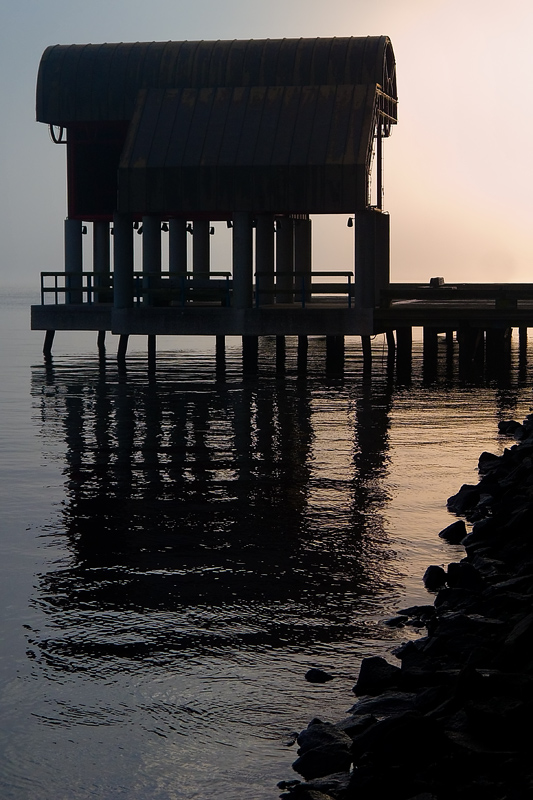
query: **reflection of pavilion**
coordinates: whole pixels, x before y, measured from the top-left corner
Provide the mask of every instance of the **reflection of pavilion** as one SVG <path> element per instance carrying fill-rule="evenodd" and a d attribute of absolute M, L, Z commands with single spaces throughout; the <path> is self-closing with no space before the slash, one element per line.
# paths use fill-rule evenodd
<path fill-rule="evenodd" d="M 375 385 L 357 398 L 354 418 L 348 411 L 354 399 L 345 395 L 346 412 L 339 415 L 343 394 L 331 402 L 329 391 L 310 393 L 307 383 L 278 381 L 211 384 L 200 374 L 197 382 L 181 384 L 165 375 L 163 381 L 109 381 L 96 370 L 58 371 L 49 366 L 45 393 L 41 370 L 33 372 L 33 392 L 41 400 L 43 438 L 64 441 L 68 497 L 62 517 L 72 559 L 71 566 L 44 575 L 39 588 L 54 614 L 69 611 L 65 623 L 77 626 L 67 644 L 51 640 L 46 646 L 64 650 L 66 659 L 136 655 L 131 640 L 140 643 L 137 655 L 187 648 L 209 648 L 230 617 L 242 619 L 243 640 L 277 646 L 302 643 L 333 635 L 350 637 L 359 597 L 371 598 L 387 589 L 387 570 L 381 521 L 386 465 L 389 394 Z M 101 640 L 92 614 L 135 614 L 136 636 L 115 630 Z M 188 628 L 191 615 L 202 630 L 192 633 Z M 341 443 L 340 451 L 328 448 L 332 440 Z M 339 619 L 347 630 L 339 635 Z"/>
<path fill-rule="evenodd" d="M 249 336 L 254 350 L 258 336 L 371 334 L 377 292 L 389 282 L 389 218 L 382 210 L 382 141 L 396 121 L 396 85 L 394 56 L 389 38 L 379 37 L 53 46 L 45 51 L 40 66 L 37 94 L 37 119 L 50 125 L 54 141 L 67 144 L 68 216 L 65 225 L 65 271 L 42 276 L 43 304 L 32 308 L 32 328 L 49 331 L 45 346 L 49 353 L 54 330 L 89 330 L 112 331 L 123 336 L 118 354 L 124 357 L 128 334 L 148 334 L 151 353 L 156 334 L 196 334 Z M 353 264 L 340 273 L 334 263 L 327 273 L 312 271 L 311 214 L 340 214 L 356 220 L 355 285 Z M 232 229 L 233 263 L 222 273 L 213 272 L 210 262 L 211 222 L 224 220 Z M 93 223 L 93 269 L 85 270 L 82 256 L 83 221 Z M 133 229 L 143 233 L 142 264 L 134 264 Z M 168 232 L 169 261 L 163 270 L 161 252 L 162 231 Z M 188 262 L 187 233 L 192 233 L 192 263 Z M 113 236 L 113 270 L 110 255 L 110 232 Z"/>

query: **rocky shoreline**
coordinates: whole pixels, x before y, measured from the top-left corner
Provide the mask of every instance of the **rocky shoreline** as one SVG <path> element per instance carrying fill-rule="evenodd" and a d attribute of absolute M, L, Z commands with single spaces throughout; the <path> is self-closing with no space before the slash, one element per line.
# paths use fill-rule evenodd
<path fill-rule="evenodd" d="M 315 719 L 297 736 L 298 757 L 292 766 L 304 779 L 279 783 L 283 800 L 379 800 L 386 797 L 401 800 L 521 800 L 533 797 L 532 725 L 533 705 L 533 414 L 521 423 L 513 421 L 500 423 L 499 432 L 518 441 L 499 456 L 484 452 L 479 459 L 479 484 L 465 485 L 448 502 L 448 509 L 461 517 L 438 535 L 465 548 L 465 558 L 446 567 L 430 566 L 423 577 L 427 589 L 436 592 L 434 604 L 402 609 L 388 624 L 400 626 L 414 622 L 427 628 L 427 635 L 400 646 L 393 652 L 402 666 L 397 666 L 380 657 L 364 658 L 354 692 L 358 699 L 346 719 L 334 724 Z M 474 525 L 468 534 L 463 517 Z"/>

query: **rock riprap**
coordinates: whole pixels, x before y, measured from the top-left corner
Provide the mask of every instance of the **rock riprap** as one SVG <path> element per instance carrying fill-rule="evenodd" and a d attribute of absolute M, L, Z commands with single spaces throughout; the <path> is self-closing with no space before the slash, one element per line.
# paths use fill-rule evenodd
<path fill-rule="evenodd" d="M 463 486 L 448 502 L 448 509 L 473 523 L 469 534 L 462 518 L 439 533 L 446 542 L 463 544 L 466 554 L 462 561 L 453 561 L 444 569 L 431 564 L 423 578 L 427 589 L 435 593 L 434 604 L 401 609 L 387 624 L 397 627 L 411 624 L 426 627 L 427 634 L 395 649 L 399 667 L 378 656 L 363 659 L 354 691 L 358 699 L 346 719 L 332 724 L 315 718 L 298 737 L 298 757 L 293 766 L 303 779 L 280 783 L 286 800 L 374 800 L 387 797 L 396 800 L 525 800 L 533 797 L 533 568 L 533 414 L 520 423 L 511 420 L 499 424 L 499 434 L 518 440 L 499 456 L 484 452 L 479 459 L 479 484 Z"/>

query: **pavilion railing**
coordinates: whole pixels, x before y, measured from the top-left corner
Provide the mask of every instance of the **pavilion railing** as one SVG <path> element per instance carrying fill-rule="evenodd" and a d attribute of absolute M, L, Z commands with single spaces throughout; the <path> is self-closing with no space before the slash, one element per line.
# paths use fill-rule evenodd
<path fill-rule="evenodd" d="M 217 271 L 205 272 L 163 272 L 159 273 L 134 271 L 132 283 L 132 298 L 134 306 L 178 306 L 183 307 L 192 302 L 213 302 L 227 307 L 231 306 L 232 288 L 232 277 L 230 272 Z M 351 308 L 354 294 L 353 271 L 298 271 L 291 273 L 271 271 L 255 273 L 254 302 L 256 308 L 275 303 L 279 305 L 298 303 L 303 309 L 315 297 L 345 295 L 347 307 Z M 45 305 L 51 300 L 53 305 L 113 303 L 114 276 L 112 272 L 41 272 L 41 304 Z M 330 278 L 328 282 L 316 282 L 315 278 Z"/>

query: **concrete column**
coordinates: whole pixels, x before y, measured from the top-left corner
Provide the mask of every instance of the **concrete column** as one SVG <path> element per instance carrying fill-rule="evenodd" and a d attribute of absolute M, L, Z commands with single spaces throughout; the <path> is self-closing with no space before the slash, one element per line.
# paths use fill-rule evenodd
<path fill-rule="evenodd" d="M 293 303 L 294 257 L 294 231 L 293 220 L 288 217 L 279 217 L 276 222 L 276 302 L 281 303 Z"/>
<path fill-rule="evenodd" d="M 209 232 L 210 224 L 208 220 L 196 220 L 193 224 L 193 273 L 208 273 L 210 269 L 210 247 Z"/>
<path fill-rule="evenodd" d="M 294 221 L 294 264 L 296 292 L 297 299 L 300 300 L 303 292 L 303 302 L 308 302 L 311 298 L 312 247 L 312 224 L 310 219 L 298 219 Z"/>
<path fill-rule="evenodd" d="M 274 219 L 272 214 L 261 214 L 256 219 L 256 273 L 260 273 L 256 278 L 256 293 L 258 293 L 258 304 L 272 304 L 274 301 L 274 272 L 275 268 L 274 251 Z"/>
<path fill-rule="evenodd" d="M 142 240 L 142 271 L 149 274 L 143 276 L 143 302 L 148 305 L 155 305 L 160 298 L 157 292 L 160 283 L 158 279 L 161 273 L 161 224 L 159 216 L 144 216 L 142 220 L 143 231 Z"/>
<path fill-rule="evenodd" d="M 380 303 L 380 290 L 389 284 L 390 241 L 389 216 L 376 209 L 358 212 L 355 216 L 355 304 L 356 310 L 373 309 Z"/>
<path fill-rule="evenodd" d="M 132 219 L 129 214 L 115 212 L 114 217 L 114 305 L 115 309 L 131 308 L 133 304 L 133 277 L 134 255 Z"/>
<path fill-rule="evenodd" d="M 169 224 L 169 272 L 174 273 L 187 272 L 187 221 L 184 219 L 170 219 Z"/>
<path fill-rule="evenodd" d="M 94 279 L 95 286 L 100 290 L 95 293 L 95 300 L 98 302 L 111 302 L 112 298 L 112 294 L 110 290 L 110 234 L 109 223 L 106 221 L 95 221 L 93 224 L 93 270 L 96 275 Z"/>
<path fill-rule="evenodd" d="M 253 237 L 252 218 L 250 212 L 235 212 L 233 217 L 233 304 L 235 308 L 240 309 L 251 308 L 253 304 Z"/>
<path fill-rule="evenodd" d="M 83 270 L 82 239 L 82 224 L 81 220 L 66 218 L 64 224 L 64 252 L 65 272 L 70 273 L 79 273 L 79 275 L 71 275 L 66 278 L 66 285 L 69 290 L 66 296 L 66 302 L 75 304 L 82 302 L 82 278 L 81 274 Z"/>

